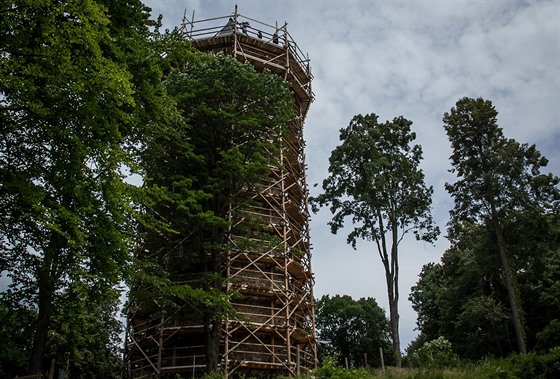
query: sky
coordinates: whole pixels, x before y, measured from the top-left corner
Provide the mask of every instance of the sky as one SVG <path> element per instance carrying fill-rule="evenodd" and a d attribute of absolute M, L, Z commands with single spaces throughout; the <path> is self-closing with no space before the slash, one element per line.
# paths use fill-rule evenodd
<path fill-rule="evenodd" d="M 432 214 L 443 233 L 435 244 L 418 242 L 411 238 L 404 239 L 400 247 L 400 329 L 402 350 L 417 336 L 416 315 L 407 298 L 424 264 L 438 262 L 449 244 L 445 237 L 447 224 L 453 201 L 444 189 L 445 182 L 455 182 L 455 177 L 449 172 L 451 149 L 443 128 L 442 116 L 462 97 L 482 98 L 492 101 L 498 113 L 498 122 L 506 137 L 534 145 L 550 160 L 546 171 L 560 176 L 560 1 L 466 1 L 444 0 L 393 1 L 357 0 L 339 1 L 301 0 L 285 1 L 143 0 L 152 10 L 153 18 L 162 15 L 164 27 L 170 29 L 180 25 L 184 14 L 196 20 L 231 15 L 237 5 L 239 14 L 271 25 L 288 23 L 287 30 L 303 52 L 308 53 L 314 78 L 312 87 L 315 97 L 305 123 L 307 178 L 311 196 L 319 194 L 321 181 L 328 176 L 328 160 L 331 152 L 339 143 L 339 130 L 347 126 L 354 115 L 376 113 L 381 123 L 400 115 L 414 122 L 412 128 L 424 152 L 422 164 L 426 184 L 434 189 Z M 374 243 L 361 242 L 354 251 L 347 243 L 344 230 L 333 236 L 327 223 L 332 215 L 325 209 L 311 217 L 312 266 L 315 276 L 314 296 L 333 295 L 350 295 L 355 299 L 372 296 L 388 315 L 388 302 L 383 268 Z"/>

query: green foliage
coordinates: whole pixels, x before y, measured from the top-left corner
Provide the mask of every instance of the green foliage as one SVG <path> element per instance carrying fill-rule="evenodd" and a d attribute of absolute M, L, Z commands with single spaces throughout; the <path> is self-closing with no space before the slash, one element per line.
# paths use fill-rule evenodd
<path fill-rule="evenodd" d="M 146 81 L 160 82 L 160 75 L 145 68 L 149 65 L 133 64 L 133 57 L 147 57 L 148 13 L 139 0 L 117 2 L 100 0 L 68 1 L 18 0 L 4 3 L 0 6 L 0 147 L 0 256 L 2 274 L 9 276 L 10 286 L 4 295 L 21 316 L 36 309 L 36 319 L 28 323 L 26 333 L 35 331 L 24 349 L 31 356 L 30 369 L 34 373 L 48 366 L 52 356 L 58 363 L 70 361 L 69 368 L 86 376 L 108 376 L 114 371 L 116 354 L 114 337 L 118 326 L 114 319 L 118 297 L 114 289 L 121 281 L 129 260 L 133 225 L 128 213 L 130 201 L 120 168 L 132 161 L 127 147 L 135 143 L 133 135 L 138 134 L 139 113 L 147 114 L 153 100 L 140 95 Z M 13 335 L 14 346 L 21 345 Z M 27 373 L 21 364 L 19 374 Z"/>
<path fill-rule="evenodd" d="M 412 122 L 401 117 L 379 124 L 377 114 L 358 115 L 353 118 L 348 126 L 340 131 L 341 144 L 331 152 L 329 171 L 331 176 L 324 180 L 322 185 L 324 193 L 312 198 L 315 207 L 329 205 L 334 217 L 329 224 L 334 234 L 344 225 L 345 218 L 352 217 L 354 229 L 348 236 L 348 243 L 355 247 L 358 238 L 380 242 L 387 233 L 394 231 L 409 232 L 411 229 L 420 240 L 433 241 L 437 236 L 438 232 L 429 213 L 432 189 L 424 186 L 424 176 L 418 165 L 423 157 L 420 145 L 409 146 L 416 137 L 411 130 Z"/>
<path fill-rule="evenodd" d="M 497 123 L 497 112 L 491 102 L 480 98 L 476 99 L 464 98 L 459 100 L 449 113 L 445 113 L 443 119 L 445 128 L 453 149 L 452 160 L 453 170 L 459 178 L 456 183 L 445 185 L 455 200 L 455 206 L 452 215 L 455 220 L 489 220 L 502 224 L 518 211 L 543 211 L 557 207 L 560 194 L 556 186 L 560 181 L 559 177 L 539 172 L 549 161 L 540 154 L 534 145 L 520 144 L 514 140 L 505 138 L 502 130 Z"/>
<path fill-rule="evenodd" d="M 453 351 L 452 344 L 443 337 L 441 336 L 436 339 L 431 341 L 425 342 L 421 347 L 414 351 L 409 355 L 409 359 L 413 366 L 425 368 L 443 368 L 456 367 L 460 361 L 457 356 Z"/>
<path fill-rule="evenodd" d="M 451 235 L 452 245 L 444 254 L 440 263 L 424 265 L 418 281 L 411 291 L 410 298 L 414 309 L 418 312 L 418 324 L 423 336 L 429 340 L 442 336 L 451 342 L 461 358 L 480 359 L 489 355 L 505 357 L 515 349 L 511 342 L 515 339 L 509 321 L 508 300 L 499 260 L 496 253 L 496 243 L 493 232 L 481 226 L 463 224 L 454 228 Z M 542 351 L 555 346 L 554 333 L 538 335 L 556 316 L 560 310 L 556 298 L 559 280 L 558 264 L 560 260 L 555 247 L 554 237 L 544 232 L 548 229 L 554 228 L 554 219 L 550 218 L 547 225 L 540 225 L 542 241 L 533 244 L 532 254 L 516 254 L 514 262 L 516 269 L 519 273 L 519 290 L 526 305 L 524 315 L 529 349 L 537 348 Z M 535 233 L 532 224 L 528 223 L 525 230 L 518 233 Z M 530 248 L 516 243 L 518 251 Z"/>
<path fill-rule="evenodd" d="M 0 320 L 2 320 L 2 326 L 0 329 L 0 377 L 11 378 L 27 370 L 30 351 L 30 345 L 33 335 L 33 330 L 28 326 L 33 324 L 36 314 L 33 310 L 28 309 L 16 303 L 10 301 L 3 295 L 0 302 Z"/>
<path fill-rule="evenodd" d="M 292 117 L 291 96 L 285 83 L 278 77 L 269 73 L 258 74 L 251 66 L 222 55 L 212 55 L 196 52 L 176 33 L 159 36 L 157 46 L 167 57 L 161 63 L 166 73 L 164 84 L 166 93 L 178 111 L 172 123 L 150 132 L 140 153 L 141 172 L 145 179 L 145 185 L 138 195 L 143 203 L 144 212 L 139 215 L 144 235 L 144 253 L 154 258 L 156 264 L 164 264 L 172 256 L 189 258 L 172 262 L 176 272 L 169 272 L 170 278 L 186 269 L 185 265 L 202 265 L 206 253 L 218 254 L 225 248 L 227 231 L 236 215 L 251 202 L 252 194 L 260 178 L 269 174 L 271 161 L 282 129 Z"/>
<path fill-rule="evenodd" d="M 349 296 L 333 296 L 325 295 L 316 302 L 316 323 L 319 340 L 325 341 L 320 347 L 320 355 L 328 357 L 333 356 L 338 357 L 338 364 L 342 366 L 347 358 L 351 367 L 360 367 L 366 365 L 364 354 L 367 354 L 368 365 L 372 367 L 380 367 L 379 348 L 381 347 L 387 360 L 386 364 L 390 364 L 392 354 L 391 347 L 389 322 L 386 317 L 385 313 L 372 298 L 362 298 L 356 301 Z"/>
<path fill-rule="evenodd" d="M 251 192 L 259 178 L 268 174 L 272 153 L 277 147 L 273 137 L 282 134 L 282 128 L 292 116 L 290 92 L 280 78 L 269 73 L 257 74 L 249 64 L 243 64 L 223 55 L 209 55 L 192 51 L 180 36 L 174 33 L 160 37 L 158 48 L 167 54 L 162 64 L 166 72 L 165 89 L 178 111 L 176 121 L 146 138 L 145 146 L 140 155 L 145 182 L 144 199 L 147 208 L 142 220 L 143 226 L 147 231 L 146 247 L 153 251 L 152 244 L 161 248 L 166 252 L 179 248 L 178 243 L 189 244 L 195 250 L 219 250 L 225 241 L 218 239 L 228 227 L 226 219 L 251 201 Z M 189 234 L 189 240 L 182 241 Z"/>
<path fill-rule="evenodd" d="M 215 369 L 218 363 L 219 323 L 234 312 L 229 302 L 234 293 L 223 293 L 222 256 L 229 248 L 231 234 L 249 236 L 269 227 L 262 221 L 246 212 L 264 179 L 270 175 L 272 166 L 280 166 L 278 148 L 288 123 L 294 116 L 290 88 L 281 78 L 268 72 L 257 73 L 253 67 L 221 54 L 215 55 L 196 52 L 177 31 L 154 36 L 154 44 L 163 74 L 162 93 L 172 108 L 162 120 L 146 129 L 138 149 L 136 172 L 143 177 L 143 186 L 134 189 L 134 197 L 138 202 L 137 216 L 141 243 L 137 259 L 131 267 L 129 282 L 132 290 L 129 302 L 157 314 L 180 314 L 196 319 L 214 332 L 205 334 L 209 369 Z M 256 243 L 247 237 L 236 240 L 237 248 L 247 248 Z M 263 244 L 276 244 L 272 237 Z"/>
<path fill-rule="evenodd" d="M 318 378 L 352 378 L 373 379 L 377 378 L 394 379 L 528 379 L 532 378 L 547 379 L 555 379 L 560 369 L 560 354 L 557 350 L 545 355 L 539 355 L 532 353 L 525 355 L 513 355 L 507 358 L 500 359 L 492 358 L 477 362 L 460 363 L 456 368 L 442 368 L 432 367 L 399 369 L 388 367 L 384 374 L 379 370 L 372 372 L 362 369 L 354 369 L 346 370 L 337 365 L 336 357 L 327 357 L 314 376 Z"/>
<path fill-rule="evenodd" d="M 545 224 L 548 217 L 558 218 L 558 207 L 560 203 L 559 178 L 550 173 L 546 174 L 541 172 L 548 162 L 533 145 L 521 144 L 512 139 L 505 138 L 502 130 L 497 123 L 497 112 L 491 102 L 480 98 L 476 99 L 464 98 L 459 100 L 449 113 L 445 113 L 443 118 L 445 130 L 449 138 L 453 151 L 451 158 L 453 169 L 459 179 L 453 184 L 446 183 L 446 189 L 454 198 L 454 208 L 451 213 L 453 226 L 459 226 L 463 223 L 475 223 L 493 232 L 496 244 L 495 255 L 500 258 L 502 272 L 508 297 L 512 321 L 519 350 L 522 354 L 526 352 L 525 326 L 520 298 L 522 291 L 520 286 L 525 278 L 522 270 L 527 270 L 522 265 L 530 263 L 530 258 L 523 253 L 531 254 L 537 245 L 545 243 L 546 239 L 542 240 L 527 232 L 533 230 L 534 225 Z M 537 237 L 542 232 L 537 228 Z M 517 261 L 521 257 L 522 266 Z"/>
<path fill-rule="evenodd" d="M 419 279 L 415 286 L 411 287 L 411 292 L 409 296 L 409 300 L 412 304 L 412 308 L 417 312 L 417 326 L 422 332 L 421 336 L 427 336 L 435 338 L 439 332 L 442 309 L 440 303 L 440 292 L 447 284 L 446 279 L 443 275 L 443 268 L 441 264 L 429 263 L 423 266 L 419 275 Z M 419 347 L 426 341 L 424 340 Z"/>
<path fill-rule="evenodd" d="M 560 371 L 560 349 L 556 349 L 545 355 L 541 355 L 534 353 L 529 353 L 525 355 L 519 355 L 515 354 L 503 359 L 487 359 L 472 369 L 473 377 L 476 378 L 502 379 L 552 379 L 557 378 Z"/>
<path fill-rule="evenodd" d="M 548 324 L 541 332 L 537 333 L 536 338 L 537 342 L 536 347 L 537 351 L 545 352 L 549 350 L 556 349 L 560 348 L 560 319 L 552 319 Z"/>
<path fill-rule="evenodd" d="M 512 140 L 506 140 L 496 122 L 497 113 L 488 100 L 466 98 L 459 101 L 451 113 L 445 115 L 446 128 L 454 149 L 452 160 L 455 172 L 460 176 L 457 182 L 447 187 L 456 199 L 449 230 L 450 247 L 444 254 L 440 263 L 424 265 L 417 285 L 412 288 L 410 299 L 418 315 L 418 325 L 424 337 L 429 340 L 442 336 L 449 340 L 462 358 L 479 359 L 489 355 L 505 357 L 514 350 L 514 339 L 512 297 L 523 302 L 523 312 L 518 314 L 523 322 L 522 330 L 529 349 L 536 347 L 538 335 L 560 311 L 558 299 L 560 257 L 558 253 L 558 192 L 555 188 L 558 178 L 540 172 L 547 162 L 533 146 L 521 145 Z M 545 349 L 547 339 L 554 341 L 554 336 L 543 333 L 539 349 Z"/>
<path fill-rule="evenodd" d="M 51 330 L 48 341 L 47 361 L 54 357 L 58 367 L 65 369 L 69 376 L 84 378 L 118 378 L 121 365 L 120 353 L 122 342 L 120 336 L 123 327 L 115 317 L 118 311 L 118 300 L 120 293 L 112 289 L 106 289 L 104 294 L 93 295 L 95 292 L 83 283 L 72 283 L 60 301 L 60 311 L 53 317 Z"/>
<path fill-rule="evenodd" d="M 201 378 L 202 379 L 223 379 L 224 377 L 224 373 L 220 371 L 216 370 L 209 373 L 204 374 Z"/>
<path fill-rule="evenodd" d="M 321 365 L 318 369 L 316 374 L 319 379 L 369 379 L 373 377 L 365 368 L 347 370 L 337 365 L 338 357 L 325 357 Z"/>

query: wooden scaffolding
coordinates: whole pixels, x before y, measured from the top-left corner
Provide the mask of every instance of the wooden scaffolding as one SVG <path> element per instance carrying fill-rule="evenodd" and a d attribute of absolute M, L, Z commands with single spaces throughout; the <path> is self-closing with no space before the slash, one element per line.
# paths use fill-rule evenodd
<path fill-rule="evenodd" d="M 306 374 L 317 367 L 312 269 L 309 232 L 308 193 L 306 181 L 303 130 L 304 120 L 313 98 L 309 60 L 300 50 L 287 31 L 287 23 L 280 27 L 266 24 L 238 14 L 236 9 L 232 15 L 195 21 L 193 12 L 191 21 L 185 18 L 181 30 L 184 36 L 200 51 L 226 54 L 250 63 L 259 71 L 267 69 L 280 76 L 289 83 L 293 92 L 297 117 L 289 124 L 289 132 L 280 139 L 279 160 L 283 164 L 272 168 L 272 174 L 261 182 L 260 189 L 253 197 L 253 206 L 245 211 L 248 216 L 265 221 L 269 231 L 268 235 L 250 235 L 251 243 L 247 244 L 247 236 L 231 234 L 229 238 L 229 249 L 222 258 L 225 291 L 235 291 L 243 295 L 231 301 L 237 315 L 222 324 L 220 352 L 220 365 L 227 379 L 243 374 L 259 377 Z M 134 309 L 131 301 L 128 317 L 125 358 L 125 369 L 128 377 L 164 377 L 177 374 L 187 377 L 200 377 L 206 367 L 203 330 L 200 320 L 188 315 L 174 316 L 159 320 L 151 318 L 144 312 Z"/>

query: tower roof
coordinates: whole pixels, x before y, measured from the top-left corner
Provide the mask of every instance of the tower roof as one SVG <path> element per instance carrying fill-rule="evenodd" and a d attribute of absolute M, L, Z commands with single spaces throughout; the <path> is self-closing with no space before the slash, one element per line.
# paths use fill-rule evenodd
<path fill-rule="evenodd" d="M 312 77 L 309 56 L 303 53 L 288 31 L 286 21 L 282 26 L 272 25 L 238 14 L 236 9 L 234 13 L 226 16 L 195 20 L 193 11 L 192 19 L 188 20 L 185 15 L 181 29 L 183 36 L 192 42 L 193 46 L 202 51 L 221 52 L 232 56 L 241 61 L 248 61 L 259 71 L 267 69 L 288 81 L 296 96 L 297 101 L 300 106 L 301 116 L 305 118 L 310 104 L 314 97 L 311 87 Z"/>

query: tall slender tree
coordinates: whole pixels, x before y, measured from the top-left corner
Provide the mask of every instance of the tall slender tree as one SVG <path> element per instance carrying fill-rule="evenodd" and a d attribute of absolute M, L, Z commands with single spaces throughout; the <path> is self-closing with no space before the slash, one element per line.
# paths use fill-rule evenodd
<path fill-rule="evenodd" d="M 520 144 L 514 140 L 505 138 L 502 130 L 497 123 L 497 112 L 491 102 L 483 99 L 464 98 L 459 100 L 449 113 L 444 113 L 443 122 L 453 150 L 451 158 L 453 170 L 459 179 L 454 183 L 446 185 L 446 189 L 454 198 L 455 204 L 451 214 L 453 224 L 468 221 L 488 225 L 495 233 L 506 287 L 519 351 L 524 354 L 526 350 L 523 321 L 523 312 L 516 283 L 516 273 L 512 270 L 511 257 L 515 252 L 508 251 L 507 242 L 505 238 L 507 225 L 521 216 L 525 217 L 529 214 L 545 214 L 558 207 L 560 196 L 557 186 L 560 180 L 551 174 L 542 174 L 541 169 L 549 163 L 536 149 L 534 145 Z"/>
<path fill-rule="evenodd" d="M 379 123 L 376 114 L 363 115 L 358 115 L 353 118 L 348 126 L 340 131 L 341 144 L 332 151 L 330 158 L 329 177 L 324 180 L 322 186 L 324 192 L 311 200 L 316 212 L 319 206 L 329 206 L 334 216 L 329 223 L 334 234 L 343 227 L 346 219 L 350 217 L 354 227 L 347 237 L 347 241 L 355 248 L 357 240 L 361 238 L 375 243 L 385 271 L 388 296 L 392 339 L 396 365 L 400 367 L 401 363 L 398 302 L 399 298 L 399 263 L 398 258 L 399 244 L 407 233 L 413 232 L 419 240 L 434 241 L 440 231 L 434 224 L 430 213 L 432 188 L 425 187 L 423 171 L 418 167 L 423 156 L 420 145 L 410 145 L 416 136 L 411 130 L 412 122 L 402 117 L 394 118 L 391 122 Z"/>

